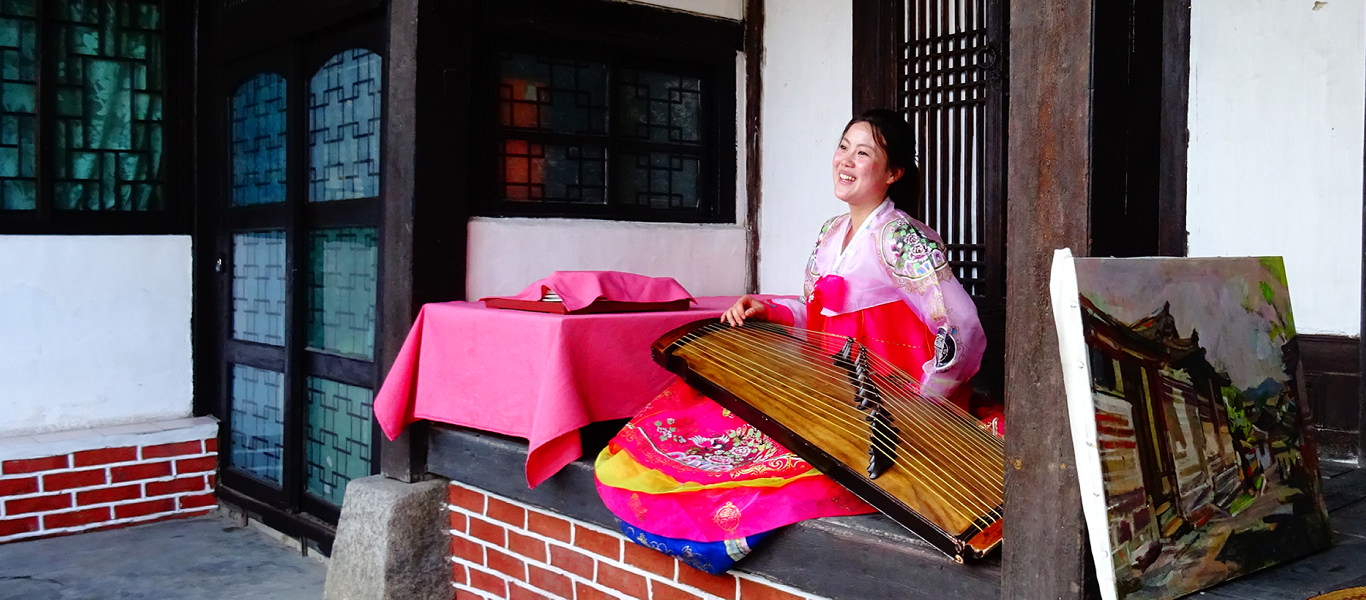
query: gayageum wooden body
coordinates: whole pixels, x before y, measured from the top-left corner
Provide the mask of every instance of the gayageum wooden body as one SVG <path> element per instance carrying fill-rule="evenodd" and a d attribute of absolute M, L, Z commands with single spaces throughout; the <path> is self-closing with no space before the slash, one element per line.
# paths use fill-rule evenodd
<path fill-rule="evenodd" d="M 655 361 L 797 454 L 896 521 L 960 562 L 982 558 L 1001 542 L 1004 466 L 1002 440 L 978 425 L 977 420 L 945 400 L 922 397 L 915 380 L 851 341 L 817 332 L 752 321 L 738 328 L 707 319 L 685 325 L 662 336 L 651 346 Z"/>

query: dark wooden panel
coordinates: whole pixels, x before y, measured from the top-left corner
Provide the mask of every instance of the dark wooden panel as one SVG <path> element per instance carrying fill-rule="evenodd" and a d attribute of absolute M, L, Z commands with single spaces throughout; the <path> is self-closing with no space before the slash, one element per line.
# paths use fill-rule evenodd
<path fill-rule="evenodd" d="M 1161 80 L 1161 112 L 1159 120 L 1159 170 L 1158 177 L 1157 254 L 1165 256 L 1185 256 L 1187 252 L 1187 234 L 1186 227 L 1189 78 L 1190 66 L 1190 0 L 1163 0 L 1161 9 L 1162 51 Z"/>
<path fill-rule="evenodd" d="M 209 23 L 217 43 L 214 49 L 221 58 L 230 59 L 249 55 L 269 47 L 308 35 L 372 10 L 379 10 L 384 3 L 380 0 L 222 0 L 208 3 L 211 16 Z"/>
<path fill-rule="evenodd" d="M 1359 430 L 1357 399 L 1359 379 L 1356 375 L 1333 373 L 1314 373 L 1306 372 L 1307 386 L 1314 412 L 1315 424 L 1321 427 L 1343 430 L 1354 431 Z"/>
<path fill-rule="evenodd" d="M 898 106 L 897 84 L 899 71 L 894 68 L 900 55 L 900 38 L 898 24 L 903 22 L 904 1 L 900 0 L 855 0 L 852 4 L 853 18 L 852 78 L 853 82 L 853 114 L 859 114 L 867 110 L 877 108 L 894 108 Z"/>
<path fill-rule="evenodd" d="M 1313 421 L 1317 429 L 1318 454 L 1324 461 L 1335 461 L 1355 466 L 1363 464 L 1362 421 L 1362 403 L 1358 368 L 1360 363 L 1358 339 L 1344 336 L 1302 334 L 1297 336 L 1305 382 L 1308 405 L 1313 412 Z"/>
<path fill-rule="evenodd" d="M 1161 4 L 1144 0 L 1095 3 L 1093 26 L 1091 133 L 1091 208 L 1092 254 L 1096 256 L 1149 256 L 1157 253 L 1160 164 L 1159 166 L 1162 55 Z"/>
<path fill-rule="evenodd" d="M 1317 334 L 1300 334 L 1296 336 L 1300 347 L 1301 359 L 1307 372 L 1326 373 L 1357 374 L 1359 366 L 1359 340 L 1353 337 Z"/>
<path fill-rule="evenodd" d="M 1004 598 L 1083 598 L 1086 580 L 1082 517 L 1057 346 L 1049 297 L 1050 270 L 1054 248 L 1070 247 L 1077 256 L 1089 255 L 1090 67 L 1092 2 L 1066 3 L 1014 2 L 1010 4 L 1010 87 L 1007 204 L 1005 396 L 1006 400 L 1006 523 L 1002 581 Z"/>
<path fill-rule="evenodd" d="M 746 59 L 745 108 L 746 180 L 746 194 L 747 208 L 745 217 L 747 272 L 746 293 L 756 293 L 759 288 L 758 262 L 760 238 L 759 216 L 762 204 L 762 129 L 761 124 L 763 88 L 762 68 L 764 59 L 763 32 L 765 19 L 764 0 L 746 0 L 744 23 L 744 50 Z"/>

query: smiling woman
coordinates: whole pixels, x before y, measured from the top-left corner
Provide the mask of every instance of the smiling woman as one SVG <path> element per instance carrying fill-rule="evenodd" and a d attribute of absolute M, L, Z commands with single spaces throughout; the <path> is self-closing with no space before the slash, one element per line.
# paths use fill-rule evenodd
<path fill-rule="evenodd" d="M 801 329 L 829 355 L 844 352 L 851 365 L 872 355 L 886 358 L 871 370 L 918 394 L 966 409 L 971 390 L 966 384 L 980 364 L 984 343 L 974 304 L 949 270 L 942 240 L 932 231 L 896 208 L 889 195 L 898 181 L 915 179 L 914 148 L 908 124 L 892 111 L 874 110 L 856 117 L 844 128 L 831 161 L 834 195 L 850 210 L 823 225 L 805 272 L 805 292 L 801 298 L 740 298 L 720 319 L 733 326 L 743 326 L 747 319 L 771 321 Z M 717 573 L 725 571 L 774 529 L 809 518 L 867 513 L 874 510 L 791 451 L 681 381 L 652 401 L 601 451 L 596 466 L 599 491 L 607 507 L 617 515 L 627 536 L 643 545 L 666 552 L 699 569 Z M 873 407 L 870 418 L 886 423 L 893 418 Z"/>

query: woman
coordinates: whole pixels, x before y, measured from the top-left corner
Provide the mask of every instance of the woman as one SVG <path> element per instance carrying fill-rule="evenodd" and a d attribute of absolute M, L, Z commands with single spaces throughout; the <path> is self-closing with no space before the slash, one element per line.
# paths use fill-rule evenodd
<path fill-rule="evenodd" d="M 834 193 L 849 209 L 824 223 L 807 266 L 803 298 L 762 300 L 745 295 L 721 316 L 721 321 L 737 326 L 747 319 L 760 319 L 833 334 L 826 339 L 854 338 L 916 379 L 924 396 L 945 398 L 966 409 L 970 390 L 966 384 L 979 367 L 985 344 L 975 307 L 948 267 L 942 239 L 922 223 L 897 210 L 892 200 L 914 186 L 916 168 L 913 131 L 896 112 L 874 109 L 855 118 L 846 125 L 831 162 Z M 800 458 L 680 381 L 657 397 L 608 444 L 597 460 L 598 488 L 606 504 L 621 520 L 623 532 L 638 543 L 664 551 L 695 567 L 715 573 L 723 572 L 772 529 L 807 518 L 867 513 L 872 509 Z"/>

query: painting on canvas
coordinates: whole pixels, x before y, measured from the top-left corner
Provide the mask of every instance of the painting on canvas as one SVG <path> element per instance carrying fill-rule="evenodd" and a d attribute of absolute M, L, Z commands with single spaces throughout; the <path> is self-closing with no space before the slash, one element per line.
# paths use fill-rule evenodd
<path fill-rule="evenodd" d="M 1084 508 L 1102 592 L 1106 598 L 1173 598 L 1325 548 L 1331 536 L 1304 396 L 1286 277 L 1281 258 L 1186 258 L 1074 259 L 1064 250 L 1054 257 L 1053 300 Z"/>

